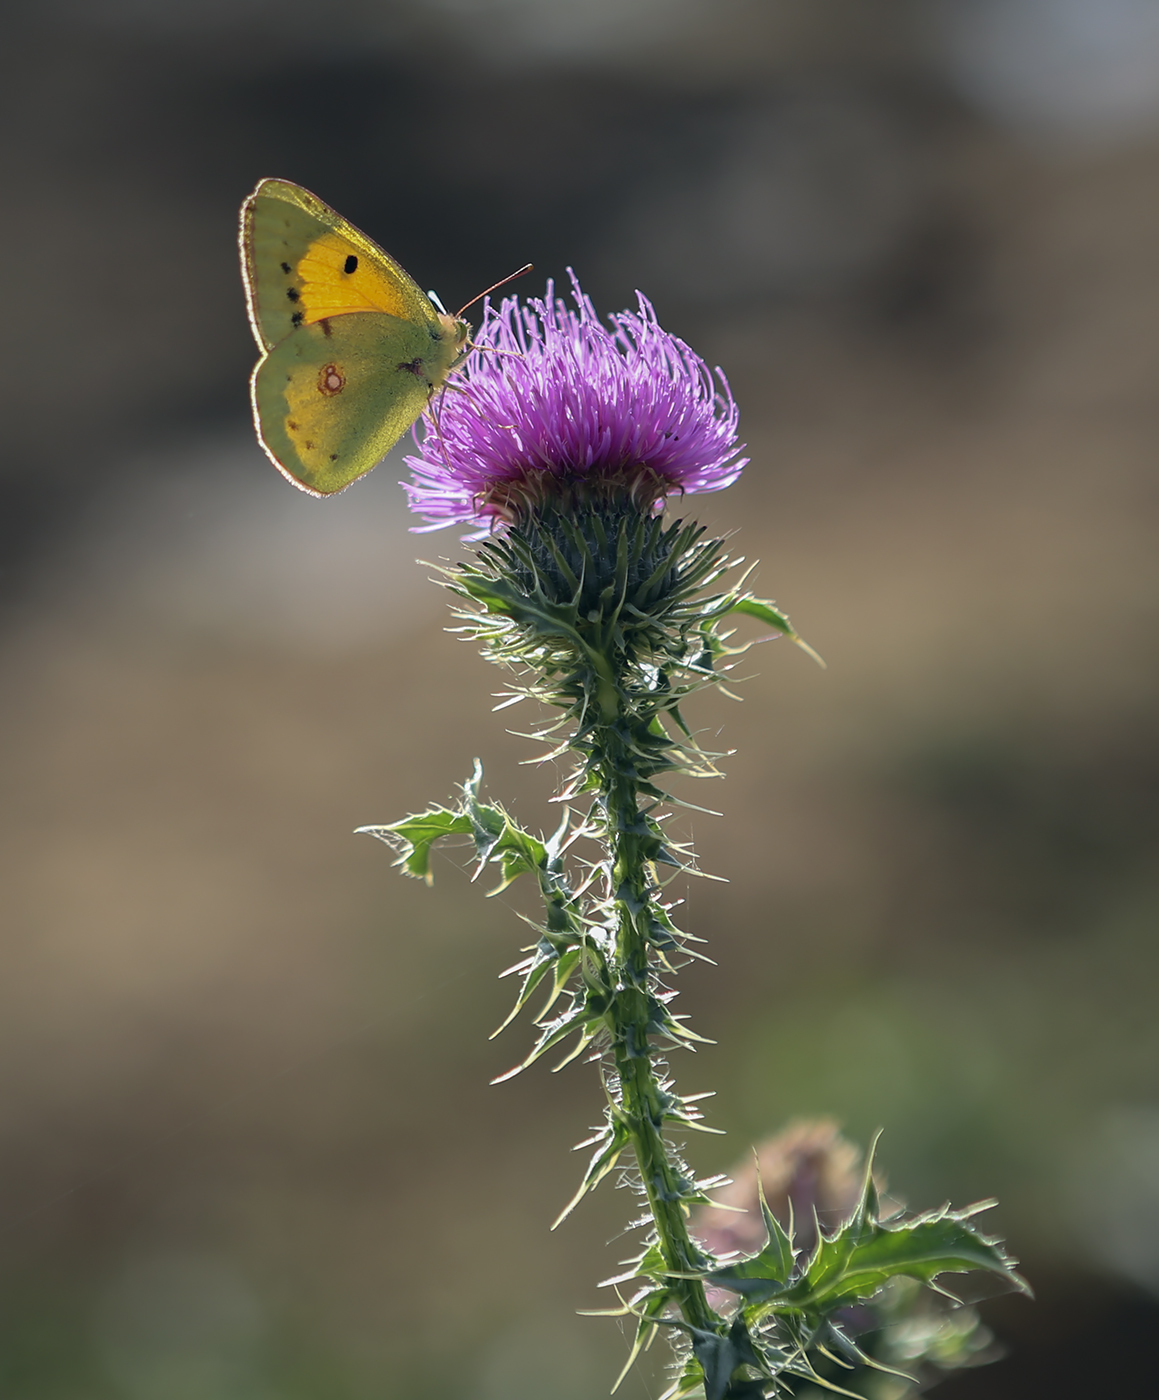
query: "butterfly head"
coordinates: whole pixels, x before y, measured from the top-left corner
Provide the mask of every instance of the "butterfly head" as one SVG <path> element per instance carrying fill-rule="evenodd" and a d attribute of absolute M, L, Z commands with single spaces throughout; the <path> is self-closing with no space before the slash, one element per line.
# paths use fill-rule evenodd
<path fill-rule="evenodd" d="M 453 316 L 448 312 L 436 292 L 432 290 L 427 295 L 435 310 L 437 319 L 442 329 L 441 339 L 451 347 L 451 368 L 460 363 L 469 350 L 472 326 L 462 318 L 462 312 Z"/>
<path fill-rule="evenodd" d="M 444 331 L 444 337 L 453 350 L 452 365 L 456 365 L 464 359 L 470 348 L 471 324 L 462 318 L 443 313 L 438 316 Z"/>

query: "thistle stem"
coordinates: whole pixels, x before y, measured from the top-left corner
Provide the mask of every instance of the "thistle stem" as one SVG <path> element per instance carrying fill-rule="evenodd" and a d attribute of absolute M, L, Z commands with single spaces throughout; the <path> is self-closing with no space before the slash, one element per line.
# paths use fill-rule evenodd
<path fill-rule="evenodd" d="M 658 924 L 654 914 L 657 889 L 652 858 L 659 843 L 659 829 L 642 810 L 629 724 L 599 725 L 592 737 L 600 781 L 599 804 L 604 817 L 609 853 L 610 894 L 616 916 L 615 952 L 611 967 L 613 994 L 607 1013 L 619 1093 L 612 1110 L 622 1115 L 655 1226 L 656 1241 L 668 1270 L 677 1275 L 694 1273 L 701 1256 L 688 1234 L 685 1204 L 690 1184 L 672 1157 L 662 1132 L 668 1096 L 658 1078 L 650 1036 L 655 1033 L 654 984 L 650 934 Z M 688 1325 L 709 1331 L 718 1320 L 708 1305 L 703 1284 L 697 1277 L 673 1278 L 672 1292 Z"/>

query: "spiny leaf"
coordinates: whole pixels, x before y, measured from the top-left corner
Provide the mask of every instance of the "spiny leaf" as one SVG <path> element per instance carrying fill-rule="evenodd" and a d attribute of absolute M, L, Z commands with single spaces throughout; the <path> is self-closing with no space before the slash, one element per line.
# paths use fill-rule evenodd
<path fill-rule="evenodd" d="M 643 1350 L 648 1348 L 657 1330 L 657 1320 L 670 1301 L 669 1290 L 659 1287 L 633 1302 L 643 1304 L 637 1311 L 635 1307 L 624 1309 L 637 1317 L 637 1327 L 630 1353 L 611 1390 L 613 1394 L 617 1391 Z"/>
<path fill-rule="evenodd" d="M 635 1278 L 646 1277 L 657 1283 L 661 1283 L 670 1275 L 663 1253 L 657 1244 L 653 1243 L 646 1247 L 641 1254 L 634 1259 L 625 1262 L 627 1267 L 625 1271 L 600 1283 L 601 1287 L 617 1285 Z"/>
<path fill-rule="evenodd" d="M 430 853 L 434 842 L 447 836 L 472 834 L 472 825 L 468 816 L 440 807 L 432 807 L 423 813 L 409 816 L 397 822 L 382 826 L 367 826 L 358 828 L 355 834 L 367 834 L 383 841 L 399 852 L 395 863 L 406 875 L 423 880 L 429 885 L 434 881 L 430 867 Z"/>
<path fill-rule="evenodd" d="M 574 1031 L 584 1028 L 591 1019 L 582 1001 L 578 1001 L 559 1017 L 545 1025 L 540 1036 L 532 1050 L 517 1066 L 492 1080 L 491 1084 L 499 1084 L 513 1078 L 538 1060 L 549 1050 Z M 585 1043 L 589 1043 L 602 1023 L 598 1023 L 585 1038 Z"/>
<path fill-rule="evenodd" d="M 786 614 L 782 612 L 770 601 L 758 599 L 747 595 L 742 595 L 724 609 L 721 616 L 737 613 L 753 617 L 788 637 L 822 667 L 827 668 L 823 658 L 797 634 Z"/>
<path fill-rule="evenodd" d="M 954 1213 L 945 1208 L 903 1222 L 883 1224 L 870 1220 L 859 1226 L 854 1220 L 830 1239 L 822 1234 L 802 1280 L 779 1301 L 809 1312 L 828 1311 L 846 1302 L 871 1298 L 888 1279 L 901 1274 L 929 1284 L 941 1273 L 985 1270 L 1006 1278 L 1024 1293 L 1030 1290 L 997 1240 L 986 1237 L 970 1221 L 974 1208 Z"/>
<path fill-rule="evenodd" d="M 656 1319 L 660 1323 L 685 1333 L 690 1339 L 694 1359 L 701 1373 L 705 1400 L 745 1400 L 763 1395 L 764 1383 L 743 1377 L 733 1378 L 741 1367 L 753 1368 L 769 1379 L 773 1378 L 754 1344 L 743 1315 L 736 1317 L 726 1332 L 710 1330 L 694 1326 L 675 1316 Z M 676 1387 L 665 1393 L 665 1397 L 689 1394 L 689 1389 L 681 1388 L 696 1379 L 695 1372 L 687 1365 Z"/>
<path fill-rule="evenodd" d="M 745 1298 L 750 1304 L 765 1302 L 783 1292 L 789 1281 L 796 1258 L 791 1234 L 786 1232 L 768 1206 L 763 1188 L 758 1157 L 757 1166 L 757 1183 L 760 1206 L 767 1233 L 766 1244 L 759 1253 L 709 1274 L 711 1281 Z"/>
<path fill-rule="evenodd" d="M 687 1397 L 695 1395 L 702 1388 L 704 1377 L 698 1361 L 692 1356 L 688 1361 L 675 1381 L 661 1396 L 659 1400 L 683 1400 Z"/>
<path fill-rule="evenodd" d="M 692 1331 L 692 1351 L 704 1374 L 705 1400 L 723 1400 L 750 1395 L 760 1395 L 763 1385 L 754 1391 L 752 1381 L 742 1379 L 737 1386 L 733 1386 L 733 1375 L 742 1366 L 749 1366 L 759 1371 L 764 1369 L 742 1318 L 738 1317 L 725 1337 L 711 1332 Z"/>
<path fill-rule="evenodd" d="M 550 998 L 541 1012 L 541 1016 L 545 1015 L 561 992 L 580 955 L 578 950 L 571 950 L 561 955 L 557 950 L 541 943 L 532 959 L 508 970 L 512 972 L 526 968 L 524 979 L 512 1010 L 490 1037 L 494 1039 L 512 1022 L 527 1003 L 549 971 L 553 972 L 553 985 Z"/>
<path fill-rule="evenodd" d="M 872 1148 L 867 1157 L 859 1202 L 848 1219 L 832 1236 L 820 1231 L 814 1251 L 794 1283 L 795 1260 L 792 1239 L 769 1209 L 758 1180 L 762 1214 L 769 1237 L 762 1251 L 716 1270 L 709 1277 L 711 1281 L 740 1295 L 746 1302 L 746 1312 L 753 1320 L 771 1311 L 785 1317 L 825 1317 L 851 1301 L 871 1299 L 890 1278 L 902 1275 L 930 1285 L 942 1273 L 985 1270 L 1002 1276 L 1024 1291 L 1030 1291 L 999 1242 L 982 1234 L 971 1222 L 980 1205 L 954 1212 L 947 1207 L 906 1220 L 879 1222 Z"/>
<path fill-rule="evenodd" d="M 600 1181 L 614 1169 L 619 1158 L 628 1145 L 629 1139 L 627 1131 L 619 1122 L 609 1123 L 602 1140 L 602 1144 L 593 1155 L 578 1189 L 551 1226 L 553 1231 L 561 1224 L 585 1196 L 598 1185 Z"/>

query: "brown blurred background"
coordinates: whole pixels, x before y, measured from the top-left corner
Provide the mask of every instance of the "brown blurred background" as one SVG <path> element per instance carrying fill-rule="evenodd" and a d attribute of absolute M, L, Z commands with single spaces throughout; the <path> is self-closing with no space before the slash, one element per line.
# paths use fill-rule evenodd
<path fill-rule="evenodd" d="M 663 319 L 730 374 L 753 460 L 739 486 L 698 503 L 830 663 L 825 674 L 783 643 L 750 654 L 742 705 L 705 696 L 696 719 L 731 749 L 728 782 L 695 796 L 726 815 L 687 824 L 718 883 L 688 888 L 686 918 L 719 963 L 685 973 L 683 1008 L 717 1044 L 675 1066 L 730 1136 L 691 1144 L 699 1168 L 721 1171 L 792 1114 L 833 1113 L 862 1141 L 880 1124 L 891 1187 L 917 1207 L 986 1196 L 1042 1296 L 990 1306 L 1009 1359 L 945 1385 L 944 1400 L 1147 1392 L 1159 1306 L 1159 949 L 1156 521 L 1159 501 L 1159 12 L 1145 0 L 347 0 L 41 0 L 5 14 L 3 446 L 0 1151 L 0 1394 L 7 1400 L 582 1400 L 605 1393 L 625 1345 L 613 1324 L 576 1317 L 623 1254 L 628 1197 L 606 1186 L 554 1236 L 546 1229 L 581 1167 L 567 1152 L 600 1110 L 590 1066 L 487 1087 L 528 1045 L 524 1023 L 487 1042 L 508 1003 L 523 894 L 485 903 L 449 855 L 431 892 L 393 873 L 384 848 L 349 831 L 448 796 L 481 754 L 493 793 L 533 824 L 550 822 L 551 772 L 519 766 L 534 751 L 488 709 L 501 678 L 446 633 L 445 603 L 414 558 L 456 554 L 455 536 L 408 536 L 397 460 L 325 504 L 293 492 L 253 444 L 245 395 L 252 357 L 233 247 L 236 205 L 262 175 L 301 181 L 369 232 L 453 307 L 529 258 L 536 290 L 571 264 L 606 311 L 645 289 Z M 622 1393 L 656 1396 L 662 1378 L 644 1368 Z"/>

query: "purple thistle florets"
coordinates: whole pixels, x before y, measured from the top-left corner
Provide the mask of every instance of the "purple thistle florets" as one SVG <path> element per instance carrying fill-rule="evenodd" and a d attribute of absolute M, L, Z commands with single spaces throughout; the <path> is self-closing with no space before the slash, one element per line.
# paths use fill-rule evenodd
<path fill-rule="evenodd" d="M 606 487 L 658 507 L 668 495 L 720 490 L 735 481 L 746 463 L 737 440 L 738 412 L 723 373 L 710 369 L 683 341 L 661 329 L 651 304 L 638 293 L 638 313 L 623 311 L 602 322 L 571 273 L 575 311 L 556 298 L 550 281 L 545 300 L 506 298 L 497 309 L 488 307 L 465 373 L 436 398 L 414 434 L 419 455 L 407 457 L 413 480 L 404 483 L 412 508 L 428 522 L 420 531 L 459 523 L 477 526 L 475 538 L 518 516 L 520 508 L 582 485 Z"/>

